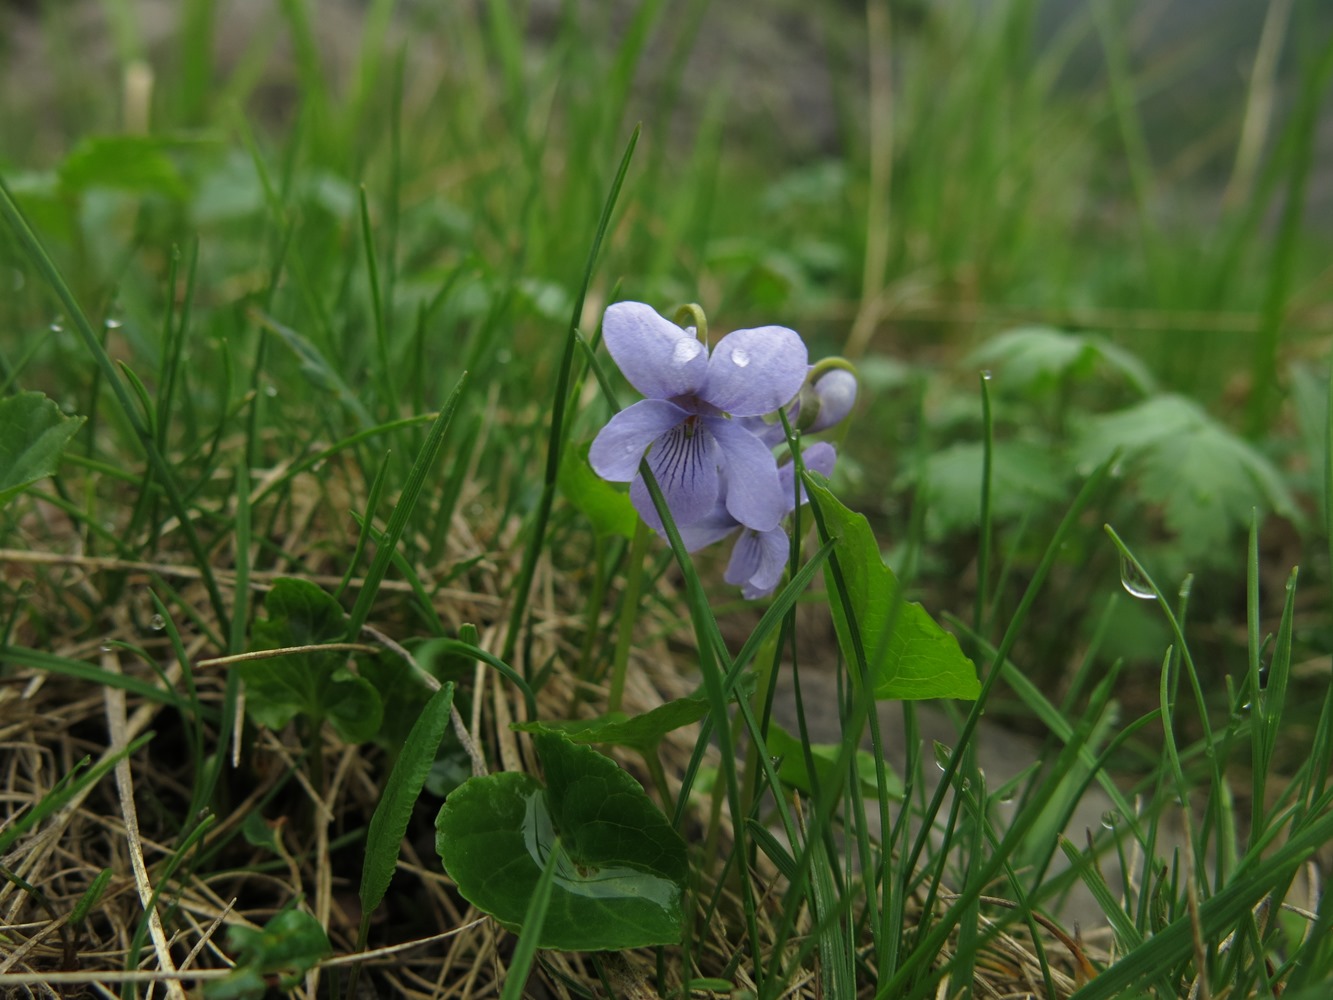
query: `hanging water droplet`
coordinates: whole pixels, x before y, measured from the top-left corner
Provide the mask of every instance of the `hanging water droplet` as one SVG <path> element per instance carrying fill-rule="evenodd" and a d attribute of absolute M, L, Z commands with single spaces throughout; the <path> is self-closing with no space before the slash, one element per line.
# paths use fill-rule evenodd
<path fill-rule="evenodd" d="M 113 330 L 121 328 L 122 324 L 120 320 L 113 317 L 107 317 L 104 321 L 104 327 L 109 330 Z"/>
<path fill-rule="evenodd" d="M 162 631 L 166 625 L 166 621 L 163 615 L 156 613 L 150 618 L 150 628 L 154 631 Z"/>
<path fill-rule="evenodd" d="M 732 351 L 731 358 L 734 364 L 738 367 L 745 368 L 750 362 L 750 356 L 748 352 L 742 349 L 736 349 Z"/>
<path fill-rule="evenodd" d="M 1119 823 L 1121 818 L 1117 810 L 1107 810 L 1101 814 L 1101 823 L 1104 828 L 1111 830 L 1115 829 Z"/>
<path fill-rule="evenodd" d="M 704 349 L 702 344 L 697 340 L 688 337 L 679 339 L 674 345 L 672 357 L 672 363 L 676 366 L 682 366 L 688 363 L 698 356 Z"/>
<path fill-rule="evenodd" d="M 63 324 L 59 317 L 52 319 L 49 325 L 49 330 L 54 333 L 59 333 L 63 332 Z"/>
<path fill-rule="evenodd" d="M 102 641 L 99 647 L 100 651 L 105 653 L 113 651 L 113 646 L 109 638 Z"/>
<path fill-rule="evenodd" d="M 1121 581 L 1124 588 L 1130 595 L 1142 599 L 1153 599 L 1155 594 L 1151 583 L 1127 557 L 1121 556 Z"/>
<path fill-rule="evenodd" d="M 1005 807 L 1012 807 L 1016 800 L 1016 790 L 1012 789 L 1008 789 L 997 793 L 994 801 L 1000 806 Z"/>
<path fill-rule="evenodd" d="M 264 386 L 263 390 L 265 395 L 270 398 L 276 397 L 278 393 L 277 386 L 270 384 Z"/>
<path fill-rule="evenodd" d="M 981 377 L 984 381 L 991 381 L 993 378 L 993 372 L 989 369 L 984 369 L 980 371 Z"/>
<path fill-rule="evenodd" d="M 945 771 L 950 763 L 952 755 L 952 749 L 939 741 L 935 741 L 933 746 L 935 762 L 940 771 Z"/>

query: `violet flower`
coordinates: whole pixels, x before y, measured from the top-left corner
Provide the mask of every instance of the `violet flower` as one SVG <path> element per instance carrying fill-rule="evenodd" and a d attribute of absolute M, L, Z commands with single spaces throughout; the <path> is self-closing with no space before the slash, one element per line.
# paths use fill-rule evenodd
<path fill-rule="evenodd" d="M 720 503 L 710 514 L 693 525 L 679 529 L 688 552 L 692 552 L 720 540 L 740 528 L 724 578 L 728 583 L 741 586 L 743 598 L 750 600 L 759 599 L 772 593 L 780 582 L 788 561 L 789 541 L 786 531 L 781 527 L 760 531 L 740 525 Z M 802 461 L 806 469 L 830 476 L 836 460 L 836 449 L 826 442 L 818 442 L 802 451 Z M 785 516 L 796 508 L 795 463 L 788 462 L 779 468 L 778 476 Z M 802 486 L 800 497 L 802 505 L 809 500 Z"/>
<path fill-rule="evenodd" d="M 709 516 L 721 504 L 736 523 L 760 532 L 774 530 L 790 507 L 784 505 L 776 463 L 769 446 L 736 419 L 769 414 L 793 400 L 808 373 L 807 350 L 799 335 L 786 327 L 770 326 L 735 331 L 722 338 L 711 353 L 692 333 L 658 315 L 648 304 L 622 301 L 607 308 L 602 333 L 609 352 L 631 384 L 646 397 L 612 417 L 593 442 L 588 456 L 594 471 L 604 479 L 631 483 L 630 498 L 648 526 L 660 531 L 663 527 L 638 468 L 645 455 L 678 528 L 694 524 Z"/>

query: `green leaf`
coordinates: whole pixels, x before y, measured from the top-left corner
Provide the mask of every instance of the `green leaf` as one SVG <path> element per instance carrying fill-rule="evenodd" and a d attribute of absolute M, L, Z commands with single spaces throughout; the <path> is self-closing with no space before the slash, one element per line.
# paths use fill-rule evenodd
<path fill-rule="evenodd" d="M 588 518 L 596 534 L 600 537 L 618 535 L 628 539 L 633 538 L 638 516 L 626 492 L 617 489 L 594 473 L 587 460 L 590 443 L 566 449 L 562 455 L 557 481 L 560 491 L 571 504 Z"/>
<path fill-rule="evenodd" d="M 419 796 L 449 722 L 454 690 L 450 682 L 434 693 L 421 712 L 388 777 L 383 793 L 369 824 L 360 892 L 363 927 L 383 899 L 395 870 L 401 844 L 414 806 Z"/>
<path fill-rule="evenodd" d="M 432 694 L 425 681 L 401 656 L 387 651 L 378 655 L 360 659 L 357 673 L 374 687 L 382 706 L 382 716 L 379 730 L 373 739 L 395 754 L 406 745 L 411 730 L 421 713 L 423 704 Z"/>
<path fill-rule="evenodd" d="M 4 505 L 32 484 L 56 473 L 65 447 L 84 421 L 84 417 L 67 417 L 54 402 L 39 392 L 23 392 L 0 400 L 0 506 Z"/>
<path fill-rule="evenodd" d="M 531 894 L 559 837 L 564 857 L 559 857 L 539 947 L 564 950 L 611 950 L 681 942 L 683 931 L 682 897 L 688 872 L 684 841 L 635 780 L 611 760 L 558 734 L 540 733 L 532 738 L 547 777 L 546 787 L 530 775 L 508 772 L 470 779 L 449 796 L 437 817 L 437 851 L 463 897 L 513 931 L 521 928 Z"/>
<path fill-rule="evenodd" d="M 1233 535 L 1248 524 L 1252 508 L 1274 511 L 1299 526 L 1305 521 L 1280 471 L 1254 447 L 1222 426 L 1195 403 L 1180 396 L 1162 395 L 1122 411 L 1090 418 L 1077 445 L 1079 463 L 1101 463 L 1119 449 L 1132 473 L 1132 485 L 1142 501 L 1160 507 L 1163 519 L 1189 561 L 1210 561 L 1226 550 Z"/>
<path fill-rule="evenodd" d="M 238 956 L 236 966 L 226 978 L 205 983 L 204 994 L 207 1000 L 259 1000 L 267 991 L 266 976 L 278 975 L 281 988 L 288 989 L 300 982 L 307 971 L 333 951 L 323 928 L 311 914 L 295 909 L 287 909 L 277 914 L 260 930 L 234 925 L 228 928 L 228 945 Z"/>
<path fill-rule="evenodd" d="M 179 142 L 137 135 L 85 137 L 69 154 L 59 168 L 60 184 L 66 191 L 78 193 L 94 187 L 111 188 L 143 194 L 163 194 L 178 198 L 185 196 L 187 189 L 174 163 L 167 154 L 167 150 Z"/>
<path fill-rule="evenodd" d="M 1120 374 L 1140 393 L 1152 392 L 1154 384 L 1153 376 L 1136 356 L 1097 336 L 1070 333 L 1047 327 L 1035 326 L 1007 331 L 988 341 L 970 357 L 969 363 L 993 366 L 999 372 L 1003 388 L 1027 394 L 1048 391 L 1067 381 L 1086 379 L 1100 366 L 1108 367 Z"/>
<path fill-rule="evenodd" d="M 778 769 L 778 776 L 785 784 L 811 795 L 813 791 L 802 742 L 775 723 L 770 723 L 767 742 L 769 756 L 782 759 Z M 809 748 L 814 761 L 815 770 L 821 787 L 829 787 L 837 778 L 833 771 L 842 748 L 835 744 L 811 744 Z M 864 750 L 857 750 L 855 758 L 856 771 L 863 793 L 877 797 L 878 791 L 875 761 L 872 755 Z M 894 800 L 901 800 L 903 793 L 901 778 L 886 768 L 887 792 Z"/>
<path fill-rule="evenodd" d="M 645 753 L 651 752 L 668 733 L 701 720 L 709 711 L 706 695 L 701 692 L 671 701 L 640 715 L 631 717 L 622 712 L 610 712 L 595 719 L 552 722 L 539 721 L 512 724 L 512 729 L 533 733 L 558 733 L 579 744 L 609 744 L 629 747 Z"/>
<path fill-rule="evenodd" d="M 370 739 L 378 731 L 382 716 L 382 703 L 372 683 L 346 669 L 347 653 L 338 650 L 327 652 L 304 652 L 240 663 L 237 668 L 247 687 L 247 710 L 258 723 L 278 729 L 300 714 L 315 722 L 328 720 L 344 739 L 354 743 Z M 346 636 L 346 616 L 336 601 L 315 584 L 296 578 L 279 578 L 265 600 L 266 619 L 256 620 L 252 630 L 252 649 L 268 650 L 341 641 Z"/>
<path fill-rule="evenodd" d="M 991 510 L 993 519 L 1007 521 L 1017 520 L 1035 504 L 1058 504 L 1066 499 L 1069 471 L 1065 461 L 1047 445 L 1023 441 L 995 442 L 992 448 L 992 477 Z M 941 538 L 954 532 L 977 529 L 980 519 L 980 503 L 984 448 L 980 442 L 957 443 L 930 455 L 925 462 L 928 532 L 932 538 Z"/>
<path fill-rule="evenodd" d="M 902 600 L 898 579 L 884 563 L 867 520 L 843 506 L 827 488 L 810 481 L 807 489 L 835 543 L 834 557 L 850 602 L 850 611 L 864 651 L 876 699 L 976 698 L 981 690 L 973 663 L 963 655 L 955 637 L 941 628 L 919 604 Z M 829 602 L 843 655 L 850 664 L 858 661 L 851 623 L 838 595 L 833 560 L 825 565 L 825 578 L 830 593 Z"/>

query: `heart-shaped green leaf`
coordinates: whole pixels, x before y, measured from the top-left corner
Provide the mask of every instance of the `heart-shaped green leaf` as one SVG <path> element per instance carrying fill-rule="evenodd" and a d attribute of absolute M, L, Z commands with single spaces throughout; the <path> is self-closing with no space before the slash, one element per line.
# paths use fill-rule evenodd
<path fill-rule="evenodd" d="M 897 578 L 882 560 L 877 543 L 865 517 L 844 507 L 828 489 L 811 482 L 809 492 L 820 513 L 828 533 L 835 539 L 834 556 L 850 601 L 850 608 L 872 679 L 876 699 L 976 698 L 981 690 L 973 663 L 962 653 L 956 638 L 942 629 L 919 604 L 902 600 Z M 853 664 L 857 659 L 852 627 L 837 592 L 832 560 L 824 566 L 830 605 L 843 656 Z"/>
<path fill-rule="evenodd" d="M 684 841 L 633 778 L 605 756 L 555 733 L 539 733 L 532 738 L 548 780 L 545 786 L 529 775 L 509 772 L 469 779 L 448 797 L 437 818 L 437 851 L 463 896 L 509 929 L 520 930 L 533 888 L 540 877 L 558 835 L 562 849 L 539 941 L 540 948 L 567 950 L 611 950 L 680 942 L 683 931 L 682 897 L 688 870 Z"/>
<path fill-rule="evenodd" d="M 341 651 L 320 652 L 310 651 L 237 664 L 247 690 L 247 710 L 256 721 L 271 728 L 281 728 L 300 713 L 317 722 L 327 720 L 349 743 L 371 739 L 379 729 L 382 716 L 381 699 L 371 683 L 346 668 L 347 654 Z M 339 603 L 318 586 L 305 580 L 286 578 L 277 580 L 265 600 L 266 619 L 257 620 L 253 627 L 253 647 L 260 651 L 341 641 L 347 630 L 346 617 Z"/>
<path fill-rule="evenodd" d="M 55 473 L 65 447 L 82 424 L 84 418 L 64 416 L 55 402 L 38 392 L 23 392 L 0 400 L 0 507 L 34 483 Z"/>

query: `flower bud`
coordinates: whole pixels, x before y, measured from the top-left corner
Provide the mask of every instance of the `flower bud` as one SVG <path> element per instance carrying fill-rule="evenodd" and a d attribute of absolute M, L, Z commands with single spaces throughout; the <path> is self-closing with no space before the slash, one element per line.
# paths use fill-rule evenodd
<path fill-rule="evenodd" d="M 813 433 L 828 429 L 846 418 L 854 406 L 858 388 L 857 377 L 848 364 L 840 359 L 827 359 L 815 367 L 810 381 L 803 387 L 800 397 L 797 418 L 798 427 L 803 431 Z"/>

